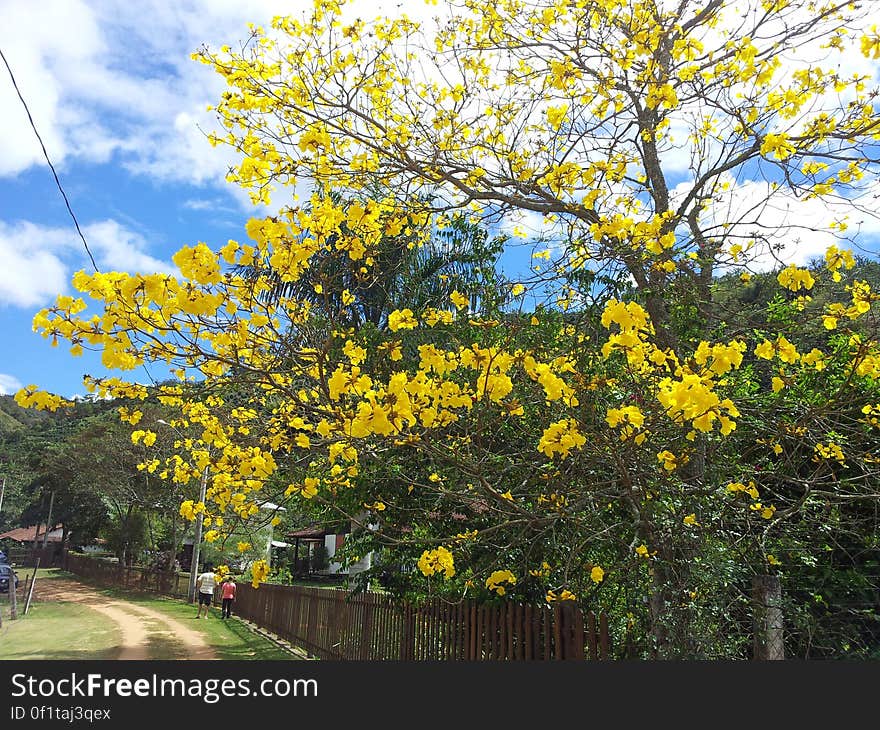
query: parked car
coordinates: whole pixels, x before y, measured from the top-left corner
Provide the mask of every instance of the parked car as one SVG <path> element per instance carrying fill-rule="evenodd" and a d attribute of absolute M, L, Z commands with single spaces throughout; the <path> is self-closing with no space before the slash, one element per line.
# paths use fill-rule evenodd
<path fill-rule="evenodd" d="M 12 567 L 7 564 L 0 564 L 0 593 L 8 593 L 11 579 L 12 579 L 14 575 L 15 584 L 16 589 L 19 583 L 19 578 L 14 572 Z"/>

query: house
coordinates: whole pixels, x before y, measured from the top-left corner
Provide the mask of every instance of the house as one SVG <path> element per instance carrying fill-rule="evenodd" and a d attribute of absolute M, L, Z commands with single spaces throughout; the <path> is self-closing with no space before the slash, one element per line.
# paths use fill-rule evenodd
<path fill-rule="evenodd" d="M 89 544 L 81 546 L 81 551 L 86 554 L 94 555 L 108 553 L 107 542 L 104 538 L 96 537 Z"/>
<path fill-rule="evenodd" d="M 345 535 L 337 532 L 333 529 L 316 526 L 312 526 L 287 533 L 284 538 L 293 546 L 290 568 L 294 575 L 307 574 L 313 572 L 312 567 L 316 549 L 320 545 L 326 546 L 328 556 L 332 556 L 344 543 Z M 339 564 L 331 562 L 327 572 L 338 573 L 340 568 Z"/>
<path fill-rule="evenodd" d="M 59 558 L 63 558 L 66 548 L 63 539 L 63 525 L 57 525 L 47 532 L 45 523 L 26 527 L 15 528 L 0 534 L 0 546 L 10 549 L 4 550 L 10 562 L 30 566 L 38 559 L 45 568 L 54 565 Z"/>
<path fill-rule="evenodd" d="M 38 543 L 38 546 L 42 545 L 44 538 L 47 544 L 61 543 L 63 539 L 63 526 L 59 524 L 52 528 L 46 536 L 46 524 L 41 524 L 32 526 L 16 528 L 0 534 L 0 540 L 4 539 L 22 544 L 29 543 Z"/>
<path fill-rule="evenodd" d="M 287 541 L 293 545 L 291 564 L 291 569 L 294 574 L 300 574 L 314 572 L 311 567 L 316 547 L 322 544 L 326 549 L 330 564 L 326 569 L 318 572 L 333 575 L 352 575 L 369 569 L 372 564 L 372 553 L 369 553 L 357 562 L 345 567 L 333 558 L 345 543 L 346 538 L 351 532 L 350 525 L 331 527 L 313 526 L 294 531 L 286 534 Z M 305 556 L 300 549 L 301 544 L 305 547 Z"/>

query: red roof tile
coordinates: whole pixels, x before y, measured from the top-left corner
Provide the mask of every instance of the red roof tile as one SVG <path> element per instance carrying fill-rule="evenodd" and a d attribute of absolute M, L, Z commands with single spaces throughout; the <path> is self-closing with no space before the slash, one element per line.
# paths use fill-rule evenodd
<path fill-rule="evenodd" d="M 45 530 L 45 523 L 38 526 L 20 527 L 0 534 L 0 539 L 7 538 L 17 542 L 32 542 L 35 540 L 43 541 Z M 63 531 L 61 525 L 58 525 L 50 531 L 47 538 L 47 542 L 61 542 Z"/>

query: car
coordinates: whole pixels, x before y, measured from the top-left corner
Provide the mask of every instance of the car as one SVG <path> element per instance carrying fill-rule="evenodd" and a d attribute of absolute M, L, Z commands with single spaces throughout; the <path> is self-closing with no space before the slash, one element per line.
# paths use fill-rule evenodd
<path fill-rule="evenodd" d="M 10 581 L 14 575 L 15 586 L 17 589 L 19 582 L 18 575 L 14 573 L 13 568 L 7 564 L 0 564 L 0 593 L 8 593 L 9 589 Z"/>

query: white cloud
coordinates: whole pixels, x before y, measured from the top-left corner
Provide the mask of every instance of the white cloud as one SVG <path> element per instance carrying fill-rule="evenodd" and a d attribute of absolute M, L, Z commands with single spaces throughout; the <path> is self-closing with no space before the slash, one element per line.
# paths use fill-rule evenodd
<path fill-rule="evenodd" d="M 528 239 L 539 239 L 551 235 L 557 230 L 558 226 L 546 218 L 542 213 L 521 209 L 506 211 L 499 224 L 499 232 L 506 235 Z"/>
<path fill-rule="evenodd" d="M 147 243 L 142 236 L 126 228 L 116 221 L 110 219 L 91 224 L 84 228 L 84 234 L 101 270 L 127 271 L 133 273 L 176 272 L 176 268 L 149 255 L 145 251 Z"/>
<path fill-rule="evenodd" d="M 72 158 L 104 163 L 116 152 L 129 169 L 159 178 L 196 183 L 214 182 L 221 184 L 227 165 L 224 155 L 208 145 L 197 124 L 208 130 L 214 127 L 213 118 L 204 108 L 217 100 L 224 84 L 218 75 L 189 57 L 202 44 L 234 44 L 247 36 L 246 22 L 267 22 L 272 15 L 292 10 L 289 5 L 278 0 L 250 0 L 243 2 L 203 0 L 169 3 L 160 1 L 133 3 L 120 0 L 46 0 L 40 3 L 0 0 L 0 43 L 53 162 L 59 164 Z M 0 120 L 0 176 L 14 175 L 35 164 L 43 164 L 43 155 L 7 74 L 0 77 L 0 105 L 6 112 Z"/>
<path fill-rule="evenodd" d="M 4 263 L 0 270 L 0 306 L 31 307 L 45 305 L 58 295 L 68 291 L 70 279 L 75 270 L 83 267 L 84 252 L 81 240 L 73 229 L 46 227 L 25 220 L 10 224 L 0 221 L 0 259 Z M 100 270 L 105 271 L 114 270 L 145 273 L 174 271 L 174 266 L 154 258 L 146 253 L 147 243 L 139 234 L 111 219 L 84 226 L 83 232 Z"/>
<path fill-rule="evenodd" d="M 67 237 L 59 229 L 50 229 L 27 222 L 10 227 L 0 221 L 0 258 L 3 262 L 0 272 L 0 304 L 9 304 L 20 307 L 31 307 L 44 303 L 66 290 L 69 278 L 67 268 L 63 262 L 59 250 L 68 246 Z"/>
<path fill-rule="evenodd" d="M 823 256 L 827 247 L 832 244 L 860 253 L 876 249 L 875 243 L 880 233 L 880 216 L 868 206 L 863 206 L 842 198 L 797 198 L 788 188 L 775 187 L 765 180 L 747 180 L 737 183 L 727 175 L 728 189 L 709 206 L 701 218 L 702 229 L 710 236 L 723 236 L 729 245 L 736 243 L 743 245 L 757 236 L 766 239 L 767 244 L 755 246 L 746 256 L 751 271 L 771 270 L 783 264 L 805 265 L 812 259 Z M 834 221 L 844 221 L 848 227 L 844 235 L 853 240 L 843 240 L 828 227 Z M 880 183 L 874 182 L 861 196 L 862 200 L 872 200 L 880 196 Z M 686 195 L 693 183 L 689 181 L 676 187 L 672 194 L 674 199 Z"/>
<path fill-rule="evenodd" d="M 212 198 L 208 199 L 202 198 L 194 198 L 185 200 L 182 204 L 182 207 L 187 210 L 197 211 L 195 212 L 209 211 L 236 212 L 228 206 L 225 200 L 218 198 Z"/>
<path fill-rule="evenodd" d="M 58 167 L 75 160 L 103 163 L 115 157 L 129 171 L 162 180 L 214 185 L 226 189 L 245 209 L 251 206 L 245 193 L 225 184 L 224 177 L 237 154 L 222 145 L 212 149 L 204 136 L 218 126 L 207 106 L 216 103 L 226 85 L 218 74 L 189 57 L 203 44 L 215 49 L 226 43 L 234 48 L 247 38 L 249 21 L 267 28 L 274 15 L 299 16 L 312 8 L 310 0 L 183 0 L 171 3 L 166 0 L 44 0 L 32 3 L 19 0 L 0 0 L 0 41 L 52 161 Z M 0 107 L 6 111 L 0 119 L 0 177 L 12 176 L 44 162 L 43 154 L 4 68 L 0 80 Z M 437 14 L 439 9 L 418 3 L 407 7 L 394 0 L 352 0 L 342 10 L 347 17 L 407 14 L 423 20 Z"/>
<path fill-rule="evenodd" d="M 0 395 L 11 395 L 13 394 L 23 387 L 21 382 L 13 376 L 1 373 L 0 374 Z"/>
<path fill-rule="evenodd" d="M 204 136 L 217 125 L 206 106 L 216 102 L 225 85 L 219 75 L 189 57 L 203 43 L 215 48 L 225 43 L 235 46 L 247 36 L 247 22 L 266 25 L 275 14 L 299 15 L 309 9 L 309 0 L 186 0 L 170 3 L 165 0 L 44 0 L 36 4 L 15 0 L 0 0 L 0 41 L 54 163 L 77 161 L 104 162 L 115 158 L 129 171 L 156 179 L 222 186 L 243 208 L 251 208 L 246 192 L 222 181 L 236 155 L 225 146 L 210 147 Z M 0 177 L 14 175 L 43 162 L 42 153 L 4 69 L 0 69 L 0 106 L 7 112 L 0 119 Z M 347 17 L 405 13 L 422 20 L 450 12 L 446 7 L 386 0 L 352 0 L 343 9 Z M 691 165 L 685 118 L 673 118 L 673 130 L 678 145 L 664 152 L 664 161 L 672 173 L 684 173 Z M 874 72 L 878 64 L 857 54 L 828 58 L 828 65 L 840 63 L 846 72 Z M 27 263 L 31 269 L 52 274 L 56 262 L 51 251 L 39 257 L 34 251 Z M 825 54 L 813 46 L 786 50 L 788 57 Z M 273 207 L 292 202 L 289 191 L 273 198 Z M 542 232 L 546 226 L 532 224 L 533 231 Z M 269 212 L 256 208 L 254 215 Z M 663 0 L 677 7 L 677 0 Z"/>

